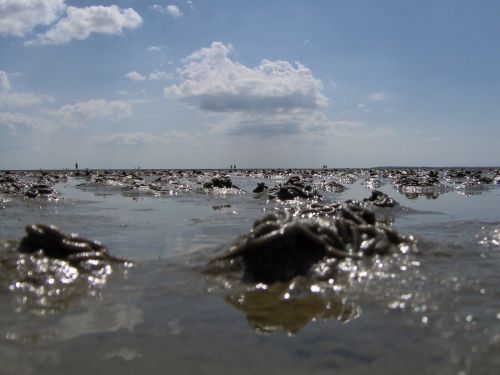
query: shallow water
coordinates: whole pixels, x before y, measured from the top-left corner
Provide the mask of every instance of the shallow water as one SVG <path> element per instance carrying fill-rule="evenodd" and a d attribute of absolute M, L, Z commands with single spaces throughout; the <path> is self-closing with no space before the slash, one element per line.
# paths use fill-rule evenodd
<path fill-rule="evenodd" d="M 221 285 L 201 272 L 199 267 L 224 251 L 233 240 L 250 229 L 253 222 L 277 204 L 251 193 L 257 182 L 265 181 L 269 187 L 284 178 L 266 179 L 233 174 L 231 180 L 245 191 L 207 194 L 192 191 L 158 197 L 122 194 L 119 189 L 80 189 L 75 186 L 85 180 L 74 178 L 55 186 L 63 195 L 56 201 L 4 198 L 1 211 L 0 239 L 7 247 L 8 241 L 22 239 L 26 223 L 53 223 L 63 230 L 101 241 L 112 254 L 132 259 L 136 266 L 123 272 L 115 272 L 104 286 L 76 295 L 54 311 L 27 308 L 23 300 L 6 288 L 0 290 L 0 356 L 3 373 L 33 374 L 38 373 L 185 373 L 196 374 L 219 373 L 325 373 L 492 374 L 500 365 L 500 215 L 498 208 L 500 185 L 492 185 L 468 195 L 454 188 L 435 199 L 422 198 L 408 199 L 388 182 L 379 188 L 399 202 L 403 208 L 377 210 L 399 231 L 417 237 L 419 254 L 357 269 L 356 276 L 338 287 L 313 286 L 312 293 L 289 300 L 260 293 Z M 371 194 L 360 179 L 342 193 L 324 193 L 327 202 L 366 198 Z M 286 292 L 278 286 L 275 291 L 277 297 Z"/>

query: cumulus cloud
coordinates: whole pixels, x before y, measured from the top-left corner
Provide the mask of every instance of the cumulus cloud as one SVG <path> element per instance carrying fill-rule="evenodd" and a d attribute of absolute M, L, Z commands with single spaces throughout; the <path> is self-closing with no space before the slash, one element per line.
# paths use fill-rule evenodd
<path fill-rule="evenodd" d="M 296 61 L 293 65 L 286 61 L 272 61 L 264 59 L 257 67 L 248 67 L 234 60 L 229 56 L 233 46 L 214 41 L 210 47 L 197 50 L 185 59 L 182 66 L 178 71 L 181 79 L 180 83 L 169 86 L 164 89 L 165 96 L 185 100 L 210 114 L 211 123 L 209 127 L 211 133 L 236 136 L 270 138 L 287 136 L 304 141 L 317 143 L 330 141 L 337 138 L 345 139 L 359 134 L 371 132 L 364 123 L 357 121 L 344 121 L 332 120 L 319 110 L 329 104 L 324 94 L 321 80 L 315 77 L 310 69 Z"/>
<path fill-rule="evenodd" d="M 170 15 L 175 18 L 181 17 L 183 14 L 180 10 L 176 5 L 167 5 L 166 8 L 166 12 Z"/>
<path fill-rule="evenodd" d="M 384 91 L 381 91 L 374 93 L 369 96 L 369 99 L 373 101 L 384 101 L 388 99 L 389 97 L 389 95 Z"/>
<path fill-rule="evenodd" d="M 134 29 L 140 27 L 143 21 L 140 15 L 132 8 L 123 9 L 113 5 L 111 6 L 93 6 L 82 8 L 68 7 L 66 15 L 44 33 L 38 34 L 36 38 L 25 43 L 25 45 L 58 45 L 68 43 L 74 39 L 81 40 L 88 38 L 93 33 L 113 35 L 121 35 L 125 29 Z"/>
<path fill-rule="evenodd" d="M 157 136 L 146 133 L 138 132 L 131 133 L 117 133 L 94 140 L 94 144 L 101 146 L 117 145 L 124 146 L 143 146 L 155 143 L 161 142 L 162 138 Z"/>
<path fill-rule="evenodd" d="M 8 35 L 20 37 L 25 35 L 33 30 L 37 25 L 49 25 L 56 21 L 59 16 L 65 10 L 66 6 L 63 0 L 0 0 L 0 35 Z"/>
<path fill-rule="evenodd" d="M 254 69 L 232 60 L 229 56 L 232 46 L 217 42 L 213 42 L 210 47 L 200 49 L 189 56 L 180 70 L 182 83 L 164 88 L 164 94 L 168 97 L 176 97 L 194 100 L 201 109 L 216 112 L 268 112 L 302 110 L 311 110 L 327 105 L 327 100 L 322 91 L 323 87 L 321 81 L 313 76 L 311 70 L 298 62 L 293 65 L 286 61 L 274 61 L 264 60 Z"/>

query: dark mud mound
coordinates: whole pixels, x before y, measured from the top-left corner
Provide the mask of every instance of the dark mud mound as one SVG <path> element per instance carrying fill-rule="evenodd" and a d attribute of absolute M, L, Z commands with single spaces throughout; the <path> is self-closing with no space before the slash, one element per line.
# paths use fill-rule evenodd
<path fill-rule="evenodd" d="M 21 177 L 20 173 L 5 173 L 0 176 L 0 195 L 7 195 L 13 197 L 42 198 L 50 200 L 56 200 L 60 197 L 60 193 L 54 190 L 53 186 L 58 182 L 66 181 L 67 177 L 54 174 L 55 175 L 50 175 L 46 172 L 42 172 Z"/>
<path fill-rule="evenodd" d="M 326 218 L 313 217 L 305 218 L 296 217 L 285 212 L 267 215 L 255 222 L 249 234 L 243 236 L 230 247 L 228 253 L 211 261 L 209 267 L 210 272 L 239 272 L 243 281 L 271 284 L 277 282 L 289 281 L 298 276 L 317 276 L 312 271 L 320 262 L 342 260 L 347 258 L 358 259 L 375 255 L 381 256 L 396 253 L 407 252 L 414 244 L 414 240 L 400 235 L 393 229 L 376 221 L 374 212 L 352 201 L 338 206 L 330 217 Z M 335 262 L 330 262 L 330 272 L 335 273 Z"/>
<path fill-rule="evenodd" d="M 253 190 L 253 193 L 262 193 L 268 190 L 269 189 L 267 185 L 263 182 L 259 182 L 261 183 L 257 183 L 257 187 Z"/>
<path fill-rule="evenodd" d="M 233 189 L 240 190 L 240 188 L 232 183 L 232 182 L 229 176 L 223 175 L 219 175 L 221 176 L 216 176 L 211 179 L 210 181 L 203 183 L 202 187 L 203 187 L 204 190 L 208 190 L 210 191 L 214 189 Z"/>
<path fill-rule="evenodd" d="M 325 191 L 335 193 L 341 193 L 348 189 L 347 188 L 347 187 L 335 181 L 331 181 L 325 182 L 327 181 L 323 181 L 318 184 L 319 188 Z"/>
<path fill-rule="evenodd" d="M 321 196 L 311 185 L 306 183 L 305 180 L 298 176 L 293 176 L 288 179 L 285 183 L 281 183 L 268 190 L 270 199 L 278 199 L 284 201 L 288 200 L 301 199 L 314 199 L 321 198 Z"/>
<path fill-rule="evenodd" d="M 39 224 L 34 224 L 26 227 L 27 234 L 16 246 L 12 244 L 8 245 L 1 256 L 0 267 L 2 274 L 0 281 L 0 288 L 10 290 L 16 295 L 20 309 L 43 315 L 61 310 L 72 300 L 76 297 L 95 293 L 105 284 L 115 268 L 119 267 L 125 269 L 133 265 L 129 261 L 110 255 L 102 244 L 85 239 L 75 234 L 64 234 L 55 227 Z"/>
<path fill-rule="evenodd" d="M 373 190 L 371 196 L 368 198 L 366 198 L 362 201 L 370 203 L 377 207 L 395 207 L 399 205 L 399 203 L 385 193 L 375 190 Z"/>
<path fill-rule="evenodd" d="M 205 268 L 205 273 L 224 286 L 225 301 L 232 306 L 245 314 L 250 326 L 257 331 L 267 333 L 281 329 L 293 335 L 309 323 L 318 319 L 334 319 L 344 322 L 357 318 L 361 310 L 350 301 L 348 289 L 371 273 L 379 274 L 382 264 L 401 264 L 416 251 L 416 242 L 413 237 L 401 235 L 390 227 L 377 220 L 373 209 L 374 201 L 391 199 L 385 195 L 375 193 L 369 200 L 361 202 L 347 201 L 341 204 L 324 205 L 317 203 L 305 204 L 297 210 L 282 210 L 269 214 L 254 222 L 252 230 L 238 239 L 229 247 L 227 253 L 210 261 Z"/>

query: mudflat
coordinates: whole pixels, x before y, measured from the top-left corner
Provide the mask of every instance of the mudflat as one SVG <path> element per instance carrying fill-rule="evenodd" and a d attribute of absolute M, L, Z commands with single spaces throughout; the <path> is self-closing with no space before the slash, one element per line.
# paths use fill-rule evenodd
<path fill-rule="evenodd" d="M 421 374 L 493 373 L 500 364 L 497 353 L 500 348 L 499 268 L 500 264 L 500 168 L 414 168 L 324 169 L 4 171 L 0 173 L 0 356 L 3 370 L 9 373 L 215 373 L 332 374 L 402 373 Z"/>

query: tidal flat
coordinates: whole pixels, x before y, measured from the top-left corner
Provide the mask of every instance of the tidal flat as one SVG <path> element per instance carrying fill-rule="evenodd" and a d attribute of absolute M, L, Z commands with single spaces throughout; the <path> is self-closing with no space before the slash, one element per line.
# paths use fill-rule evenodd
<path fill-rule="evenodd" d="M 10 171 L 0 172 L 0 373 L 33 374 L 46 373 L 59 374 L 137 374 L 256 374 L 333 374 L 493 374 L 500 366 L 500 168 L 409 168 L 325 169 L 290 169 Z"/>

